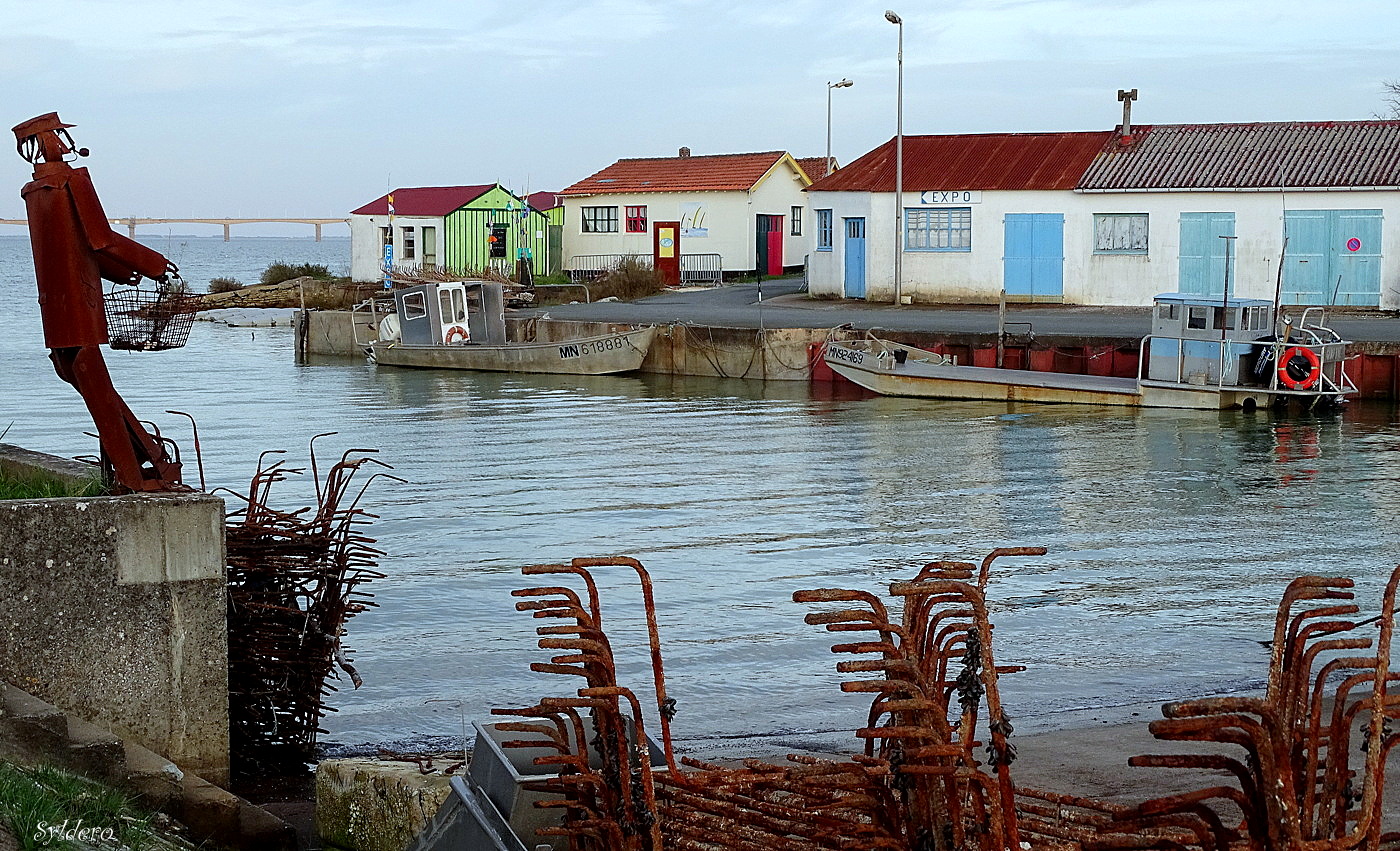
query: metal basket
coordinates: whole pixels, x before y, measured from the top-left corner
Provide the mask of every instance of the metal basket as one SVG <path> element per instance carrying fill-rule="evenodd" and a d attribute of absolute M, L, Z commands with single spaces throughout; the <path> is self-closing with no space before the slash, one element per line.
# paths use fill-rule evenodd
<path fill-rule="evenodd" d="M 110 347 L 115 350 L 146 351 L 158 351 L 183 347 L 187 342 L 200 298 L 180 292 L 170 292 L 122 287 L 108 292 L 103 299 L 108 329 Z"/>

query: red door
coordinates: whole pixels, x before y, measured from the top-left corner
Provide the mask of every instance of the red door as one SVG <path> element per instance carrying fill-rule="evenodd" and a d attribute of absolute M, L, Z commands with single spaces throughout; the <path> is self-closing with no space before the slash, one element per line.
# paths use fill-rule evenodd
<path fill-rule="evenodd" d="M 757 268 L 764 276 L 781 276 L 783 272 L 783 216 L 763 214 L 758 214 L 756 224 L 757 248 Z"/>
<path fill-rule="evenodd" d="M 664 285 L 673 286 L 680 284 L 680 233 L 679 222 L 653 222 L 654 246 L 654 266 L 661 277 Z"/>

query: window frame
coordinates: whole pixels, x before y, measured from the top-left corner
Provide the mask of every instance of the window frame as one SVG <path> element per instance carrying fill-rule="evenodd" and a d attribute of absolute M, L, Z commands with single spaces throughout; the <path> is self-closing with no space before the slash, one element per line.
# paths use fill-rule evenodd
<path fill-rule="evenodd" d="M 647 233 L 649 228 L 647 205 L 624 205 L 625 233 Z"/>
<path fill-rule="evenodd" d="M 404 311 L 404 321 L 410 321 L 425 318 L 428 314 L 425 297 L 421 291 L 404 295 L 402 300 Z"/>
<path fill-rule="evenodd" d="M 601 205 L 599 206 L 587 206 L 581 207 L 581 233 L 619 233 L 618 205 Z M 606 225 L 611 223 L 611 228 L 598 228 L 599 223 Z M 600 218 L 599 211 L 611 211 L 604 214 Z"/>
<path fill-rule="evenodd" d="M 1093 255 L 1115 255 L 1148 256 L 1150 248 L 1150 215 L 1144 212 L 1093 213 Z M 1127 233 L 1130 245 L 1126 248 L 1100 248 L 1100 232 L 1101 222 L 1113 221 L 1125 220 L 1130 222 Z M 1132 246 L 1132 227 L 1131 223 L 1132 219 L 1142 219 L 1142 244 L 1140 248 Z"/>
<path fill-rule="evenodd" d="M 416 239 L 414 227 L 402 227 L 400 235 L 401 249 L 402 259 L 407 261 L 416 259 Z"/>
<path fill-rule="evenodd" d="M 816 250 L 821 251 L 833 251 L 834 232 L 833 227 L 834 218 L 832 209 L 816 209 L 816 237 L 817 241 Z"/>
<path fill-rule="evenodd" d="M 902 248 L 903 252 L 926 253 L 970 253 L 972 249 L 972 206 L 960 206 L 956 207 L 903 208 L 903 235 Z M 927 244 L 917 246 L 911 245 L 911 233 L 917 231 L 927 235 L 921 240 Z M 927 223 L 917 227 L 913 226 L 915 219 L 926 219 Z"/>
<path fill-rule="evenodd" d="M 794 205 L 791 208 L 791 222 L 789 236 L 799 236 L 803 236 L 803 226 L 804 206 Z"/>

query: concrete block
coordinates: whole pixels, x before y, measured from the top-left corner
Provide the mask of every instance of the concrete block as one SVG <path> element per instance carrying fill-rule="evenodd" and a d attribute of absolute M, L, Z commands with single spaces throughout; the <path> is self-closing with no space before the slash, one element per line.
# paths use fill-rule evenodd
<path fill-rule="evenodd" d="M 0 677 L 65 711 L 135 741 L 214 782 L 227 783 L 229 772 L 227 669 L 227 605 L 222 500 L 204 493 L 2 501 L 0 507 Z"/>
<path fill-rule="evenodd" d="M 326 843 L 352 851 L 404 851 L 428 825 L 450 791 L 450 779 L 442 774 L 422 775 L 415 764 L 371 759 L 339 759 L 320 762 L 316 775 L 316 831 Z"/>
<path fill-rule="evenodd" d="M 108 731 L 69 715 L 67 721 L 67 751 L 69 763 L 79 769 L 85 777 L 118 786 L 126 780 L 127 772 L 124 747 L 121 740 Z"/>
<path fill-rule="evenodd" d="M 146 805 L 154 809 L 164 810 L 180 794 L 184 772 L 165 758 L 145 748 L 126 742 L 124 746 L 124 758 L 127 768 L 126 787 L 141 798 Z"/>

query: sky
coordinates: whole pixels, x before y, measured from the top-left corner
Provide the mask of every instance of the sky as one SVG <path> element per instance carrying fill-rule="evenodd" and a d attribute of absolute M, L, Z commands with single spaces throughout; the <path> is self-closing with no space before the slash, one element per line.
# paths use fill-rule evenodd
<path fill-rule="evenodd" d="M 825 154 L 827 83 L 848 76 L 855 85 L 833 91 L 832 154 L 846 163 L 894 135 L 897 28 L 882 16 L 891 2 L 904 21 L 904 128 L 911 134 L 1111 129 L 1121 118 L 1117 89 L 1138 88 L 1133 123 L 1368 119 L 1384 111 L 1383 82 L 1400 78 L 1400 27 L 1393 0 L 1320 4 L 1298 0 L 876 0 L 669 0 L 665 3 L 618 0 L 443 0 L 356 2 L 345 0 L 135 0 L 0 2 L 0 118 L 5 127 L 56 109 L 92 155 L 85 160 L 110 216 L 338 217 L 396 187 L 500 182 L 518 191 L 558 190 L 623 157 L 669 156 L 685 145 L 696 154 L 775 150 L 813 157 Z M 30 167 L 16 155 L 1 155 L 0 218 L 22 217 L 21 189 Z"/>

